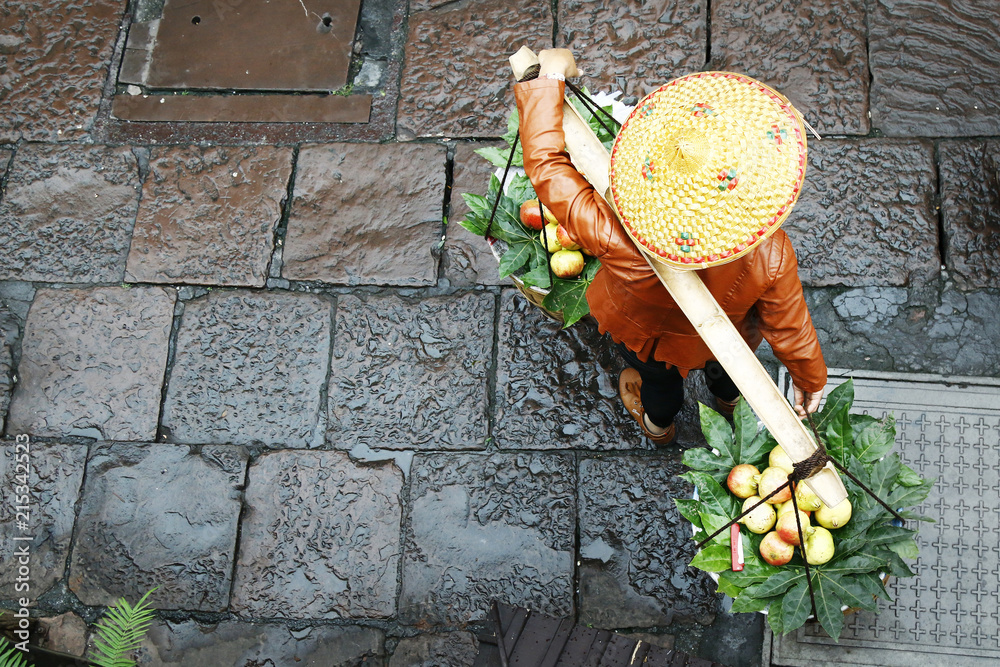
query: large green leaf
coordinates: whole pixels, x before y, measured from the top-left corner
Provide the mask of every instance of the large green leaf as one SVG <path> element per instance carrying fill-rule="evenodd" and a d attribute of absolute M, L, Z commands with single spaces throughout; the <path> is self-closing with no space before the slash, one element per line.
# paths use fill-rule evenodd
<path fill-rule="evenodd" d="M 508 146 L 513 146 L 514 142 L 518 135 L 519 122 L 518 112 L 516 106 L 508 117 L 507 126 L 507 131 L 502 138 L 507 142 Z M 522 145 L 519 140 L 513 161 L 513 164 L 517 166 L 523 166 L 523 150 Z"/>
<path fill-rule="evenodd" d="M 761 583 L 747 587 L 746 593 L 755 597 L 759 597 L 766 598 L 782 594 L 799 581 L 804 580 L 805 574 L 805 569 L 801 567 L 797 567 L 792 569 L 785 569 Z"/>
<path fill-rule="evenodd" d="M 920 484 L 909 486 L 901 486 L 895 489 L 891 492 L 886 500 L 890 505 L 896 509 L 918 505 L 926 499 L 936 480 L 937 479 L 931 479 L 927 480 L 921 480 Z"/>
<path fill-rule="evenodd" d="M 873 612 L 877 612 L 877 605 L 874 597 L 865 590 L 864 586 L 859 583 L 856 578 L 831 573 L 821 569 L 816 575 L 822 579 L 825 587 L 835 593 L 842 602 L 850 607 L 862 609 Z"/>
<path fill-rule="evenodd" d="M 884 499 L 888 497 L 892 486 L 899 472 L 900 462 L 898 455 L 893 453 L 872 464 L 870 475 L 870 490 L 876 497 Z"/>
<path fill-rule="evenodd" d="M 700 512 L 701 525 L 706 532 L 705 536 L 699 536 L 698 539 L 701 540 L 721 529 L 723 530 L 712 539 L 712 543 L 717 543 L 730 545 L 730 531 L 725 529 L 728 525 L 730 521 L 726 516 L 704 512 Z"/>
<path fill-rule="evenodd" d="M 506 195 L 513 203 L 517 205 L 518 215 L 520 214 L 520 207 L 522 203 L 530 199 L 537 199 L 537 194 L 529 178 L 519 174 L 517 174 L 510 178 Z"/>
<path fill-rule="evenodd" d="M 867 463 L 873 463 L 881 458 L 890 451 L 895 441 L 895 421 L 892 415 L 888 415 L 884 420 L 870 424 L 860 431 L 853 445 L 852 454 L 861 461 Z"/>
<path fill-rule="evenodd" d="M 543 306 L 549 310 L 562 312 L 564 320 L 564 327 L 569 327 L 590 312 L 586 299 L 586 292 L 588 284 L 585 280 L 575 279 L 570 280 L 555 278 L 550 292 L 543 301 Z"/>
<path fill-rule="evenodd" d="M 715 479 L 706 473 L 695 471 L 690 471 L 681 476 L 694 484 L 697 489 L 705 511 L 724 516 L 734 517 L 738 514 L 737 509 L 739 505 L 736 499 L 723 489 Z"/>
<path fill-rule="evenodd" d="M 843 629 L 844 617 L 842 610 L 843 604 L 837 594 L 837 589 L 830 585 L 830 581 L 818 573 L 812 577 L 817 619 L 826 632 L 837 642 Z"/>
<path fill-rule="evenodd" d="M 784 625 L 784 633 L 786 634 L 802 626 L 812 612 L 808 585 L 807 581 L 803 578 L 787 591 L 783 597 L 781 606 Z"/>
<path fill-rule="evenodd" d="M 859 554 L 848 558 L 827 564 L 818 566 L 814 566 L 816 570 L 825 572 L 829 575 L 842 575 L 869 572 L 873 571 L 882 565 L 884 561 L 869 555 L 863 554 Z"/>
<path fill-rule="evenodd" d="M 699 405 L 701 429 L 709 447 L 718 450 L 723 461 L 732 468 L 736 460 L 733 453 L 733 430 L 725 418 L 715 411 L 700 402 Z"/>
<path fill-rule="evenodd" d="M 761 611 L 767 608 L 769 604 L 772 600 L 744 595 L 734 600 L 731 610 L 734 613 L 751 613 Z"/>
<path fill-rule="evenodd" d="M 755 443 L 758 439 L 758 424 L 757 419 L 746 400 L 741 396 L 738 401 L 733 414 L 733 421 L 734 427 L 733 431 L 731 453 L 734 463 L 748 463 L 757 459 L 755 454 L 759 454 L 759 447 L 755 448 Z"/>
<path fill-rule="evenodd" d="M 518 243 L 511 243 L 500 259 L 498 269 L 500 278 L 504 278 L 509 276 L 517 271 L 526 264 L 533 254 L 532 241 Z"/>
<path fill-rule="evenodd" d="M 729 596 L 733 598 L 738 598 L 741 593 L 745 589 L 732 581 L 729 575 L 729 572 L 720 572 L 718 582 L 718 592 Z"/>
<path fill-rule="evenodd" d="M 843 419 L 843 415 L 848 412 L 854 400 L 854 388 L 852 379 L 849 379 L 832 390 L 828 396 L 822 410 L 818 412 L 814 418 L 815 425 L 821 434 L 825 432 L 827 426 L 831 421 Z"/>
<path fill-rule="evenodd" d="M 851 427 L 849 421 L 849 416 L 846 410 L 835 415 L 831 416 L 829 420 L 826 424 L 825 441 L 828 454 L 839 462 L 845 461 L 845 455 L 851 445 Z"/>
<path fill-rule="evenodd" d="M 859 584 L 865 592 L 874 597 L 884 599 L 891 602 L 893 599 L 889 594 L 880 576 L 874 572 L 856 575 L 853 580 Z"/>
<path fill-rule="evenodd" d="M 768 623 L 773 633 L 777 635 L 782 635 L 786 634 L 783 612 L 783 605 L 781 600 L 777 600 L 773 603 L 769 605 L 768 612 Z"/>
<path fill-rule="evenodd" d="M 911 537 L 886 544 L 887 548 L 902 558 L 915 559 L 919 557 L 919 548 L 914 538 Z"/>
<path fill-rule="evenodd" d="M 908 487 L 917 486 L 924 483 L 924 479 L 915 471 L 905 464 L 901 464 L 899 473 L 897 477 L 897 482 L 904 487 Z"/>
<path fill-rule="evenodd" d="M 673 498 L 674 502 L 677 507 L 680 514 L 688 521 L 698 528 L 702 528 L 701 524 L 700 509 L 701 505 L 699 501 L 692 498 Z"/>
<path fill-rule="evenodd" d="M 497 167 L 506 167 L 511 152 L 509 148 L 503 149 L 493 146 L 476 149 L 474 152 L 488 161 L 493 165 Z"/>
<path fill-rule="evenodd" d="M 708 572 L 720 572 L 730 570 L 732 565 L 731 558 L 731 551 L 729 545 L 712 544 L 697 552 L 691 562 L 690 565 Z"/>

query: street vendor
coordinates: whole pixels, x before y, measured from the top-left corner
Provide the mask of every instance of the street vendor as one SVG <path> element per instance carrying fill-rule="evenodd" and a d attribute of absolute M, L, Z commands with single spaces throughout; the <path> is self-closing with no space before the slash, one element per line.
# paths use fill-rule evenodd
<path fill-rule="evenodd" d="M 575 169 L 566 151 L 562 124 L 565 78 L 579 75 L 571 52 L 563 48 L 541 51 L 539 78 L 515 85 L 525 169 L 541 201 L 553 212 L 573 241 L 600 260 L 602 267 L 587 290 L 587 302 L 601 332 L 610 334 L 628 365 L 619 378 L 619 393 L 628 412 L 637 420 L 643 433 L 657 445 L 667 444 L 675 438 L 674 418 L 683 405 L 683 379 L 691 369 L 704 369 L 707 386 L 716 398 L 719 411 L 731 416 L 740 392 L 667 291 L 602 196 Z M 750 252 L 731 262 L 698 270 L 698 274 L 752 350 L 767 338 L 776 356 L 790 372 L 794 387 L 794 409 L 801 417 L 818 409 L 827 379 L 827 370 L 803 294 L 793 248 L 785 232 L 779 228 Z"/>

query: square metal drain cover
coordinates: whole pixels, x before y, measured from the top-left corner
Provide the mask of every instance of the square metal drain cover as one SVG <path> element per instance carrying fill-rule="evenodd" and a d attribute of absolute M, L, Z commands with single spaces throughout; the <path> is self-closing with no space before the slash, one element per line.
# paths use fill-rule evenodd
<path fill-rule="evenodd" d="M 849 373 L 854 377 L 856 397 L 853 410 L 880 417 L 891 410 L 897 419 L 897 450 L 904 461 L 925 477 L 937 477 L 937 483 L 918 511 L 938 523 L 919 525 L 918 543 L 921 555 L 912 567 L 916 577 L 889 582 L 892 603 L 881 601 L 879 614 L 855 613 L 848 619 L 838 644 L 811 623 L 788 636 L 766 636 L 764 651 L 764 664 L 787 667 L 813 665 L 942 666 L 983 666 L 1000 664 L 1000 431 L 1000 381 L 989 378 L 944 378 L 940 376 L 839 371 L 831 369 L 828 390 L 844 381 Z M 786 373 L 781 380 L 791 394 Z"/>

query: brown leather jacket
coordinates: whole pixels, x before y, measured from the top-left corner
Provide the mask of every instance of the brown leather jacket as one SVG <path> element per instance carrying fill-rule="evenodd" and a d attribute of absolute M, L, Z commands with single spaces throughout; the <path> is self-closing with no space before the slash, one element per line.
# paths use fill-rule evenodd
<path fill-rule="evenodd" d="M 562 126 L 564 83 L 550 79 L 540 79 L 515 85 L 525 168 L 542 202 L 550 208 L 574 241 L 600 259 L 602 265 L 587 292 L 588 303 L 602 333 L 606 332 L 645 360 L 652 358 L 675 366 L 683 372 L 702 367 L 713 355 L 654 274 L 605 201 L 574 168 L 566 152 Z M 823 390 L 828 373 L 798 278 L 796 257 L 787 235 L 780 229 L 750 253 L 730 263 L 697 271 L 750 347 L 755 350 L 766 337 L 778 359 L 786 366 L 797 386 L 810 393 Z"/>

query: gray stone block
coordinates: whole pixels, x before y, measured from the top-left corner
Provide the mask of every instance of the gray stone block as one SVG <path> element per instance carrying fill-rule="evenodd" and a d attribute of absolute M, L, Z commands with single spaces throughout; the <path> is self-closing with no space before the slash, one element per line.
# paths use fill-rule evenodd
<path fill-rule="evenodd" d="M 46 436 L 76 435 L 119 440 L 144 440 L 155 438 L 175 297 L 174 291 L 155 287 L 120 288 L 102 287 L 70 290 L 44 289 L 38 291 L 28 315 L 19 364 L 19 381 L 12 400 L 8 427 L 10 432 Z"/>
<path fill-rule="evenodd" d="M 69 581 L 70 589 L 87 605 L 110 605 L 123 596 L 133 604 L 152 587 L 158 587 L 147 600 L 155 608 L 222 612 L 227 607 L 247 456 L 242 446 L 208 446 L 194 448 L 182 445 L 105 443 L 96 446 L 88 464 L 87 479 L 75 536 Z"/>
<path fill-rule="evenodd" d="M 247 510 L 241 529 L 241 541 L 231 608 L 241 616 L 255 618 L 293 618 L 316 619 L 387 617 L 395 615 L 400 543 L 402 472 L 391 463 L 355 465 L 346 454 L 335 452 L 284 451 L 262 455 L 251 467 L 246 495 Z"/>
<path fill-rule="evenodd" d="M 75 508 L 84 474 L 87 452 L 86 446 L 52 443 L 28 443 L 26 453 L 13 441 L 5 441 L 0 459 L 0 479 L 8 501 L 0 505 L 0 542 L 7 546 L 0 554 L 0 599 L 11 600 L 27 597 L 34 602 L 64 576 L 75 517 Z M 16 487 L 23 484 L 21 464 L 30 466 L 27 520 L 23 529 L 16 522 L 25 518 L 16 514 L 14 499 Z M 20 574 L 17 550 L 26 546 L 30 557 L 28 579 Z M 14 540 L 29 535 L 31 540 Z"/>
<path fill-rule="evenodd" d="M 603 459 L 584 459 L 580 465 L 579 508 L 580 544 L 580 622 L 608 628 L 665 626 L 676 620 L 705 620 L 715 613 L 718 602 L 714 584 L 708 575 L 687 565 L 695 553 L 690 526 L 677 511 L 673 498 L 690 498 L 692 486 L 677 477 L 685 468 L 678 463 L 645 457 L 610 457 Z"/>
<path fill-rule="evenodd" d="M 422 634 L 415 637 L 401 639 L 388 664 L 388 667 L 473 667 L 479 650 L 479 640 L 470 632 L 458 631 L 436 634 Z"/>
<path fill-rule="evenodd" d="M 134 154 L 129 148 L 101 146 L 57 146 L 42 144 L 25 144 L 18 151 L 10 167 L 5 194 L 0 205 L 0 225 L 4 230 L 4 243 L 0 245 L 0 279 L 52 282 L 61 281 L 79 283 L 121 281 L 139 199 L 139 172 Z"/>
<path fill-rule="evenodd" d="M 489 293 L 476 293 L 455 297 L 435 297 L 413 302 L 392 296 L 370 297 L 365 301 L 350 295 L 338 300 L 335 342 L 329 382 L 329 439 L 336 447 L 350 447 L 360 443 L 374 448 L 407 449 L 464 449 L 485 447 L 487 435 L 488 375 L 491 360 L 495 297 Z"/>
<path fill-rule="evenodd" d="M 980 141 L 942 142 L 939 148 L 941 192 L 941 205 L 946 243 L 946 264 L 951 276 L 965 288 L 1000 288 L 1000 141 Z"/>
<path fill-rule="evenodd" d="M 445 177 L 445 148 L 430 144 L 414 145 L 331 144 L 304 146 L 299 153 L 293 200 L 284 248 L 282 278 L 348 285 L 370 284 L 415 286 L 435 284 L 437 277 L 437 260 L 432 254 L 441 242 Z"/>
<path fill-rule="evenodd" d="M 562 617 L 573 614 L 573 570 L 575 483 L 572 459 L 566 454 L 485 454 L 417 455 L 411 470 L 411 506 L 406 527 L 400 619 L 407 624 L 452 624 L 485 619 L 492 599 Z"/>
<path fill-rule="evenodd" d="M 16 318 L 5 305 L 0 305 L 0 433 L 3 432 L 10 401 L 10 395 L 13 388 L 13 351 L 16 344 L 20 329 Z"/>
<path fill-rule="evenodd" d="M 279 221 L 292 167 L 292 148 L 260 147 L 186 147 L 152 148 L 150 173 L 144 186 L 126 268 L 126 280 L 136 282 L 204 284 L 263 287 L 274 244 L 274 233 Z"/>
<path fill-rule="evenodd" d="M 321 392 L 329 361 L 331 305 L 324 299 L 313 295 L 272 292 L 219 291 L 186 303 L 177 339 L 177 357 L 172 367 L 163 410 L 163 427 L 173 441 L 191 443 L 262 443 L 268 446 L 303 447 L 317 444 L 323 439 L 319 424 L 322 409 Z"/>

